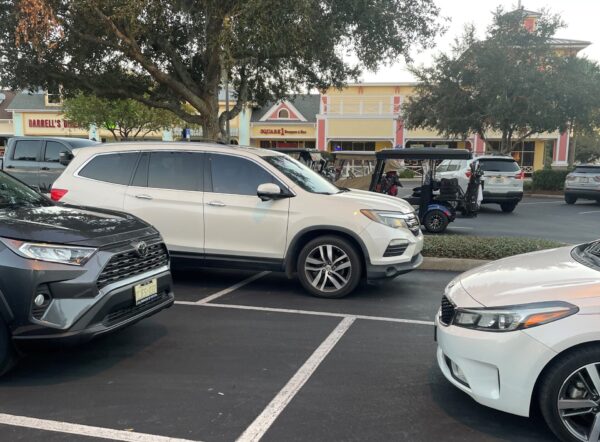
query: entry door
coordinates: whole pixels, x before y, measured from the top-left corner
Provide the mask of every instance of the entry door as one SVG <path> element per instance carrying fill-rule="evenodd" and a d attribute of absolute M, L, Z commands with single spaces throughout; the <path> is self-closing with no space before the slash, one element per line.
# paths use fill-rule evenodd
<path fill-rule="evenodd" d="M 11 175 L 21 180 L 31 187 L 40 188 L 39 175 L 39 169 L 42 146 L 42 140 L 21 140 L 15 141 L 15 146 L 11 157 L 5 161 L 5 170 Z"/>
<path fill-rule="evenodd" d="M 50 192 L 50 189 L 53 183 L 61 174 L 64 171 L 65 167 L 60 164 L 60 154 L 63 152 L 70 152 L 70 149 L 63 143 L 56 141 L 46 141 L 41 161 L 39 164 L 39 187 L 42 192 Z"/>
<path fill-rule="evenodd" d="M 170 251 L 199 254 L 203 253 L 204 241 L 203 202 L 203 162 L 204 154 L 195 152 L 154 151 L 142 154 L 132 183 L 128 188 L 125 200 L 125 211 L 134 214 L 152 225 L 160 231 Z"/>
<path fill-rule="evenodd" d="M 212 256 L 251 257 L 269 260 L 283 260 L 285 250 L 290 202 L 288 198 L 263 202 L 257 195 L 257 189 L 260 184 L 271 183 L 282 185 L 273 175 L 260 165 L 248 159 L 226 154 L 209 154 L 206 174 L 211 178 L 205 188 L 205 252 L 208 258 Z"/>

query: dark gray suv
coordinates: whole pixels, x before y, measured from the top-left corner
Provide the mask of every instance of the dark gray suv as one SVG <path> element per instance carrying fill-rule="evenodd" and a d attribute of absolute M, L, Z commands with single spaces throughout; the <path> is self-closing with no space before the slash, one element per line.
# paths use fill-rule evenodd
<path fill-rule="evenodd" d="M 0 172 L 0 375 L 9 370 L 16 360 L 16 350 L 20 344 L 31 341 L 81 342 L 128 325 L 170 306 L 174 303 L 168 252 L 159 234 L 155 229 L 136 217 L 118 212 L 58 205 L 7 174 Z"/>

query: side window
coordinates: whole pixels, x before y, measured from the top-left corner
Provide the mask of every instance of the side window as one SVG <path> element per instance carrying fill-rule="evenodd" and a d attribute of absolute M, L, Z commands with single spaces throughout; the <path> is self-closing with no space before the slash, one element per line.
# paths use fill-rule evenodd
<path fill-rule="evenodd" d="M 79 176 L 115 184 L 128 185 L 138 158 L 140 152 L 132 152 L 128 153 L 120 153 L 100 155 L 94 158 L 79 172 Z"/>
<path fill-rule="evenodd" d="M 132 181 L 131 186 L 140 187 L 148 187 L 148 169 L 149 165 L 150 153 L 143 153 L 139 161 L 134 177 Z"/>
<path fill-rule="evenodd" d="M 147 182 L 149 188 L 154 188 L 178 190 L 195 191 L 202 190 L 203 178 L 203 154 L 190 152 L 151 152 L 150 157 Z"/>
<path fill-rule="evenodd" d="M 260 184 L 269 183 L 275 183 L 281 185 L 273 176 L 264 169 L 255 163 L 244 158 L 227 155 L 212 154 L 210 162 L 213 192 L 227 194 L 250 195 L 256 196 L 257 189 Z"/>
<path fill-rule="evenodd" d="M 44 161 L 47 162 L 60 163 L 60 154 L 63 152 L 69 152 L 69 149 L 64 145 L 58 142 L 54 141 L 47 141 L 45 151 L 44 157 Z"/>
<path fill-rule="evenodd" d="M 42 142 L 38 140 L 20 140 L 16 141 L 13 156 L 13 160 L 18 161 L 37 161 L 41 150 Z"/>

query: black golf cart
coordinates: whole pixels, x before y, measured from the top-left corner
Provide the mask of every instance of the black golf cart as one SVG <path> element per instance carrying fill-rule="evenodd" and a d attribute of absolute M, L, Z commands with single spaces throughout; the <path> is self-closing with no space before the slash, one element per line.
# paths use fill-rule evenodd
<path fill-rule="evenodd" d="M 375 155 L 377 161 L 372 174 L 369 190 L 376 192 L 390 194 L 390 189 L 397 188 L 399 182 L 396 171 L 389 169 L 386 165 L 393 161 L 411 161 L 420 163 L 422 167 L 421 185 L 413 189 L 412 195 L 403 198 L 418 208 L 419 219 L 426 230 L 432 233 L 440 233 L 446 230 L 449 223 L 454 221 L 458 212 L 467 217 L 473 217 L 477 215 L 482 197 L 482 178 L 483 173 L 476 162 L 472 164 L 471 177 L 465 192 L 461 187 L 456 179 L 446 179 L 436 180 L 435 175 L 438 162 L 444 160 L 465 160 L 472 159 L 472 154 L 469 150 L 440 148 L 410 148 L 378 151 Z"/>

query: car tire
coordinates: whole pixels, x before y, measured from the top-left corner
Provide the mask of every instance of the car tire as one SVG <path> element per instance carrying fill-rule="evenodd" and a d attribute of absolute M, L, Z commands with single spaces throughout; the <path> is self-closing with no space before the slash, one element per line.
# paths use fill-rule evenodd
<path fill-rule="evenodd" d="M 512 213 L 516 208 L 518 204 L 517 202 L 503 202 L 505 203 L 501 203 L 500 205 L 502 212 L 507 213 Z"/>
<path fill-rule="evenodd" d="M 538 403 L 544 419 L 549 427 L 559 439 L 565 442 L 577 442 L 585 440 L 583 436 L 587 430 L 589 435 L 593 426 L 594 419 L 600 419 L 600 392 L 600 381 L 600 345 L 593 345 L 580 348 L 561 356 L 554 362 L 541 380 L 538 398 Z M 597 411 L 570 417 L 565 417 L 561 413 L 579 413 L 582 408 L 567 408 L 564 412 L 559 409 L 559 400 L 586 400 L 589 394 L 589 404 L 597 404 L 589 409 Z M 596 384 L 588 374 L 587 367 L 591 367 L 596 373 Z M 582 374 L 585 384 L 579 378 L 578 373 Z M 581 431 L 580 438 L 575 434 Z M 592 425 L 587 427 L 588 421 Z M 587 391 L 588 387 L 593 391 Z M 600 431 L 600 427 L 596 430 Z"/>
<path fill-rule="evenodd" d="M 357 286 L 361 279 L 362 273 L 362 260 L 354 245 L 347 240 L 336 236 L 322 236 L 309 241 L 301 250 L 298 257 L 297 272 L 300 283 L 313 296 L 324 298 L 342 298 L 351 293 Z"/>
<path fill-rule="evenodd" d="M 564 197 L 566 204 L 571 205 L 575 204 L 576 203 L 578 198 L 576 196 L 565 194 Z"/>
<path fill-rule="evenodd" d="M 431 233 L 441 233 L 445 231 L 448 226 L 449 222 L 449 218 L 443 211 L 435 209 L 428 212 L 424 217 L 423 224 L 426 230 Z"/>
<path fill-rule="evenodd" d="M 2 376 L 12 369 L 16 362 L 16 353 L 13 342 L 12 342 L 9 330 L 2 319 L 0 319 L 0 376 Z"/>

